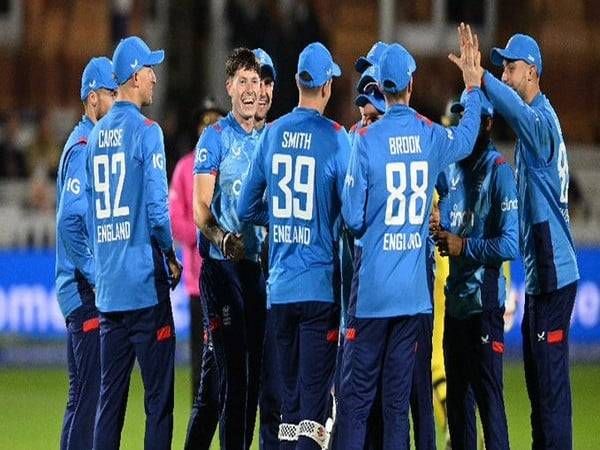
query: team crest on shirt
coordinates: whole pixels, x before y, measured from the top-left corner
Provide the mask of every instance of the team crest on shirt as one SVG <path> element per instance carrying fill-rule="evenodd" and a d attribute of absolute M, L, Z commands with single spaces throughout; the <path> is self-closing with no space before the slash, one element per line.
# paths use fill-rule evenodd
<path fill-rule="evenodd" d="M 460 181 L 460 175 L 458 175 L 456 176 L 451 178 L 451 190 L 456 190 L 458 185 Z"/>

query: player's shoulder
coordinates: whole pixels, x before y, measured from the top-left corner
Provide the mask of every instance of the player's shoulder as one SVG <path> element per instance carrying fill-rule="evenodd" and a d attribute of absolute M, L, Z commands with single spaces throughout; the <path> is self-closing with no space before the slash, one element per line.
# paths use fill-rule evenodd
<path fill-rule="evenodd" d="M 222 141 L 224 133 L 230 128 L 224 120 L 225 119 L 221 119 L 213 124 L 205 128 L 199 138 L 196 148 L 202 148 L 219 146 Z"/>
<path fill-rule="evenodd" d="M 492 148 L 489 152 L 488 159 L 488 164 L 492 171 L 496 173 L 498 177 L 504 178 L 513 176 L 513 171 L 511 166 L 503 155 L 496 149 Z"/>
<path fill-rule="evenodd" d="M 332 119 L 325 116 L 322 116 L 325 120 L 324 124 L 325 123 L 324 127 L 326 131 L 328 130 L 332 133 L 338 134 L 339 133 L 345 133 L 345 128 L 340 124 L 336 121 Z"/>
<path fill-rule="evenodd" d="M 418 123 L 421 123 L 426 127 L 432 128 L 435 124 L 431 119 L 424 115 L 420 113 L 415 111 L 415 118 Z"/>
<path fill-rule="evenodd" d="M 503 166 L 508 166 L 507 160 L 497 149 L 492 142 L 490 142 L 486 158 L 488 164 L 491 167 L 497 168 Z"/>
<path fill-rule="evenodd" d="M 67 151 L 71 149 L 77 149 L 81 148 L 85 149 L 88 143 L 89 136 L 93 129 L 93 124 L 83 118 L 74 128 L 71 132 L 65 143 L 64 147 L 64 151 Z"/>

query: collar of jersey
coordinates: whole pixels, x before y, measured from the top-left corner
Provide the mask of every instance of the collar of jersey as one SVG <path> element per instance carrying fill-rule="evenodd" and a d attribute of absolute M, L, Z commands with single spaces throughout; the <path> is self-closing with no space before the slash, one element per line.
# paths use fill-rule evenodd
<path fill-rule="evenodd" d="M 530 104 L 530 106 L 540 106 L 544 103 L 545 97 L 542 93 L 543 92 L 539 92 Z"/>
<path fill-rule="evenodd" d="M 492 155 L 492 152 L 496 150 L 492 142 L 490 141 L 479 157 L 468 169 L 473 172 L 477 172 L 485 167 L 488 160 Z"/>
<path fill-rule="evenodd" d="M 402 115 L 408 113 L 413 113 L 414 111 L 412 108 L 407 105 L 401 104 L 395 104 L 386 108 L 385 116 L 390 115 Z"/>
<path fill-rule="evenodd" d="M 123 100 L 118 100 L 120 101 L 115 101 L 113 108 L 125 108 L 134 109 L 139 112 L 140 108 L 132 102 Z"/>
<path fill-rule="evenodd" d="M 232 112 L 231 111 L 227 114 L 226 119 L 227 123 L 237 132 L 245 136 L 253 135 L 256 131 L 257 130 L 253 129 L 249 132 L 246 131 L 237 121 L 234 116 Z"/>
<path fill-rule="evenodd" d="M 302 107 L 298 106 L 293 109 L 294 112 L 298 112 L 310 114 L 320 115 L 319 111 L 315 110 L 317 109 Z"/>
<path fill-rule="evenodd" d="M 91 130 L 94 126 L 94 124 L 90 118 L 85 114 L 83 116 L 82 114 L 81 124 L 85 126 Z"/>

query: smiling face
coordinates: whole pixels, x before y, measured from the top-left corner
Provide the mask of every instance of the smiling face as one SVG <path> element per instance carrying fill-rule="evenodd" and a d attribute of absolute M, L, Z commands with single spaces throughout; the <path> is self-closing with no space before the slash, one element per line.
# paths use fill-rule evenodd
<path fill-rule="evenodd" d="M 267 76 L 262 78 L 260 84 L 260 94 L 258 100 L 258 104 L 257 109 L 255 115 L 255 121 L 260 122 L 266 119 L 266 116 L 272 104 L 272 99 L 274 86 L 274 82 L 272 78 Z"/>
<path fill-rule="evenodd" d="M 239 68 L 235 73 L 233 77 L 228 78 L 226 84 L 228 94 L 231 98 L 232 104 L 232 112 L 244 120 L 253 119 L 257 110 L 260 93 L 260 78 L 258 72 L 253 69 Z"/>

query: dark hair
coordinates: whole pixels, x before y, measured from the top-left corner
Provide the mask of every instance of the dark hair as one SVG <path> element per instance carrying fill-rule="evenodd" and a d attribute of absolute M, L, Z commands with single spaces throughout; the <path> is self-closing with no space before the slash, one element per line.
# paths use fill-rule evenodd
<path fill-rule="evenodd" d="M 260 65 L 253 52 L 249 48 L 241 47 L 233 50 L 226 62 L 225 67 L 227 77 L 230 78 L 234 77 L 236 73 L 239 69 L 250 70 L 256 71 L 260 76 Z"/>

